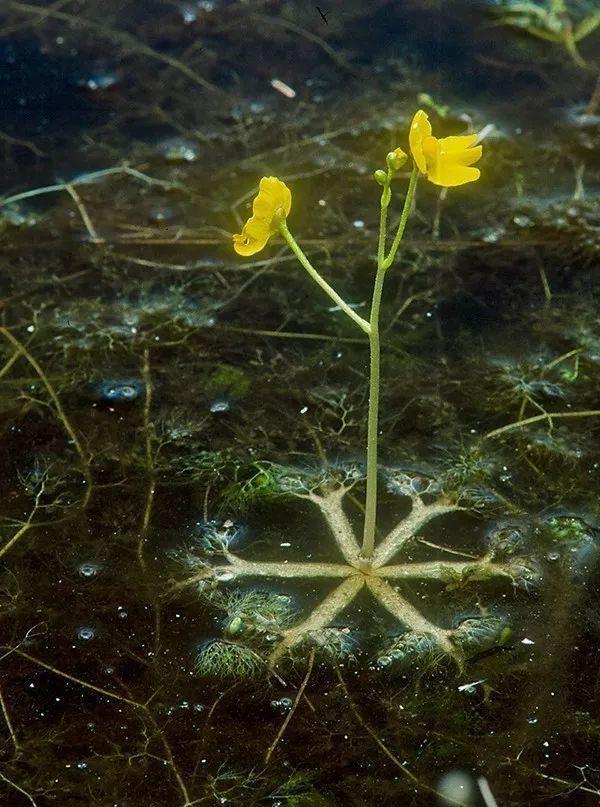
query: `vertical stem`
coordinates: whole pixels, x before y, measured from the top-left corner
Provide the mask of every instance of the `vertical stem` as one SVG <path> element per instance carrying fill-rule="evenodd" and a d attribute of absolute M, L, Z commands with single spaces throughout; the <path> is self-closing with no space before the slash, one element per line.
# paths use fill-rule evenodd
<path fill-rule="evenodd" d="M 371 306 L 369 339 L 370 349 L 369 410 L 368 415 L 366 502 L 363 540 L 361 553 L 363 558 L 368 561 L 372 559 L 374 551 L 377 508 L 378 438 L 380 383 L 380 349 L 379 318 L 381 301 L 386 271 L 392 263 L 402 238 L 411 207 L 419 171 L 416 164 L 412 172 L 397 233 L 387 258 L 385 256 L 385 243 L 387 219 L 387 209 L 390 199 L 391 172 L 389 171 L 382 191 L 381 202 L 380 227 L 377 260 L 377 269 Z"/>
<path fill-rule="evenodd" d="M 378 445 L 379 393 L 380 381 L 380 356 L 379 313 L 385 275 L 385 268 L 378 266 L 373 295 L 370 320 L 371 330 L 369 338 L 370 344 L 370 369 L 369 392 L 368 430 L 367 439 L 367 479 L 366 502 L 362 555 L 366 559 L 370 560 L 373 556 L 375 536 L 377 499 Z"/>
<path fill-rule="evenodd" d="M 393 262 L 395 255 L 403 236 L 408 217 L 412 204 L 419 174 L 419 170 L 415 163 L 409 182 L 409 186 L 405 200 L 404 205 L 396 235 L 388 256 L 384 261 L 385 270 L 389 268 Z"/>

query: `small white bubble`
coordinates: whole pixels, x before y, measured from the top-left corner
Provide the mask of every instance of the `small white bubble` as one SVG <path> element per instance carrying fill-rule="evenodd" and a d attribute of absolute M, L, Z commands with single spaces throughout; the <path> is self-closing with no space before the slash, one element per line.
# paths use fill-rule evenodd
<path fill-rule="evenodd" d="M 230 404 L 224 400 L 216 400 L 211 403 L 210 408 L 210 413 L 221 413 L 228 412 L 230 408 Z"/>

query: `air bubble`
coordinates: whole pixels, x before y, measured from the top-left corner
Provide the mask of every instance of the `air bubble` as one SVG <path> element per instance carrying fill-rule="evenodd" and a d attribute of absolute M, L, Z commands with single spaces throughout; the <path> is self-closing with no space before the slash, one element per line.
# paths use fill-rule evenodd
<path fill-rule="evenodd" d="M 223 399 L 217 399 L 211 403 L 210 408 L 210 413 L 221 413 L 228 412 L 230 408 L 229 402 Z"/>
<path fill-rule="evenodd" d="M 77 635 L 79 639 L 83 641 L 87 641 L 91 640 L 95 637 L 96 633 L 95 629 L 91 627 L 83 626 L 85 627 L 80 627 L 77 631 Z"/>
<path fill-rule="evenodd" d="M 90 578 L 95 577 L 98 573 L 100 568 L 97 564 L 90 562 L 85 562 L 79 565 L 78 571 L 80 575 L 85 578 Z"/>

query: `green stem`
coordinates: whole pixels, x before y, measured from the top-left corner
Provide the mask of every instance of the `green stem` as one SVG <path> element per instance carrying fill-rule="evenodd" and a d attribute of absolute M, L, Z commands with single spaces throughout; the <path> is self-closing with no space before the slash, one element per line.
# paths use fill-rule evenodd
<path fill-rule="evenodd" d="M 364 560 L 371 561 L 374 552 L 377 508 L 378 444 L 379 402 L 380 392 L 380 347 L 379 320 L 381 301 L 386 271 L 391 266 L 403 235 L 412 204 L 419 171 L 415 164 L 412 172 L 397 233 L 387 258 L 385 256 L 385 244 L 387 217 L 387 209 L 390 199 L 389 185 L 391 180 L 390 171 L 382 192 L 377 264 L 377 270 L 372 301 L 370 319 L 370 366 L 367 453 L 366 502 L 363 540 L 361 553 Z"/>
<path fill-rule="evenodd" d="M 353 310 L 325 280 L 312 265 L 293 237 L 288 228 L 285 219 L 279 220 L 279 229 L 281 233 L 300 263 L 311 277 L 346 315 L 354 321 L 366 334 L 370 334 L 371 328 L 370 324 Z"/>
<path fill-rule="evenodd" d="M 393 262 L 398 248 L 402 239 L 412 204 L 419 174 L 419 169 L 415 163 L 412 171 L 406 196 L 397 232 L 388 256 L 383 260 L 383 267 L 386 271 Z"/>
<path fill-rule="evenodd" d="M 362 554 L 363 558 L 370 560 L 373 556 L 374 548 L 377 504 L 378 438 L 378 427 L 380 380 L 380 356 L 379 313 L 385 273 L 384 265 L 378 265 L 372 301 L 370 322 L 371 326 L 370 340 L 370 369 L 367 447 L 367 478 L 366 501 Z"/>

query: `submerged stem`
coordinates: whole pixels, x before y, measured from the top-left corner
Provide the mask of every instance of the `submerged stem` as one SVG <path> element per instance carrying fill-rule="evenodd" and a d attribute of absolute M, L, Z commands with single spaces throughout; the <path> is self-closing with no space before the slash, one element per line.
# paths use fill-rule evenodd
<path fill-rule="evenodd" d="M 380 356 L 379 313 L 385 275 L 385 270 L 381 264 L 377 270 L 371 310 L 370 359 L 369 400 L 367 446 L 367 478 L 366 503 L 362 553 L 364 558 L 371 560 L 374 550 L 377 502 L 378 442 L 379 399 L 380 387 Z"/>

